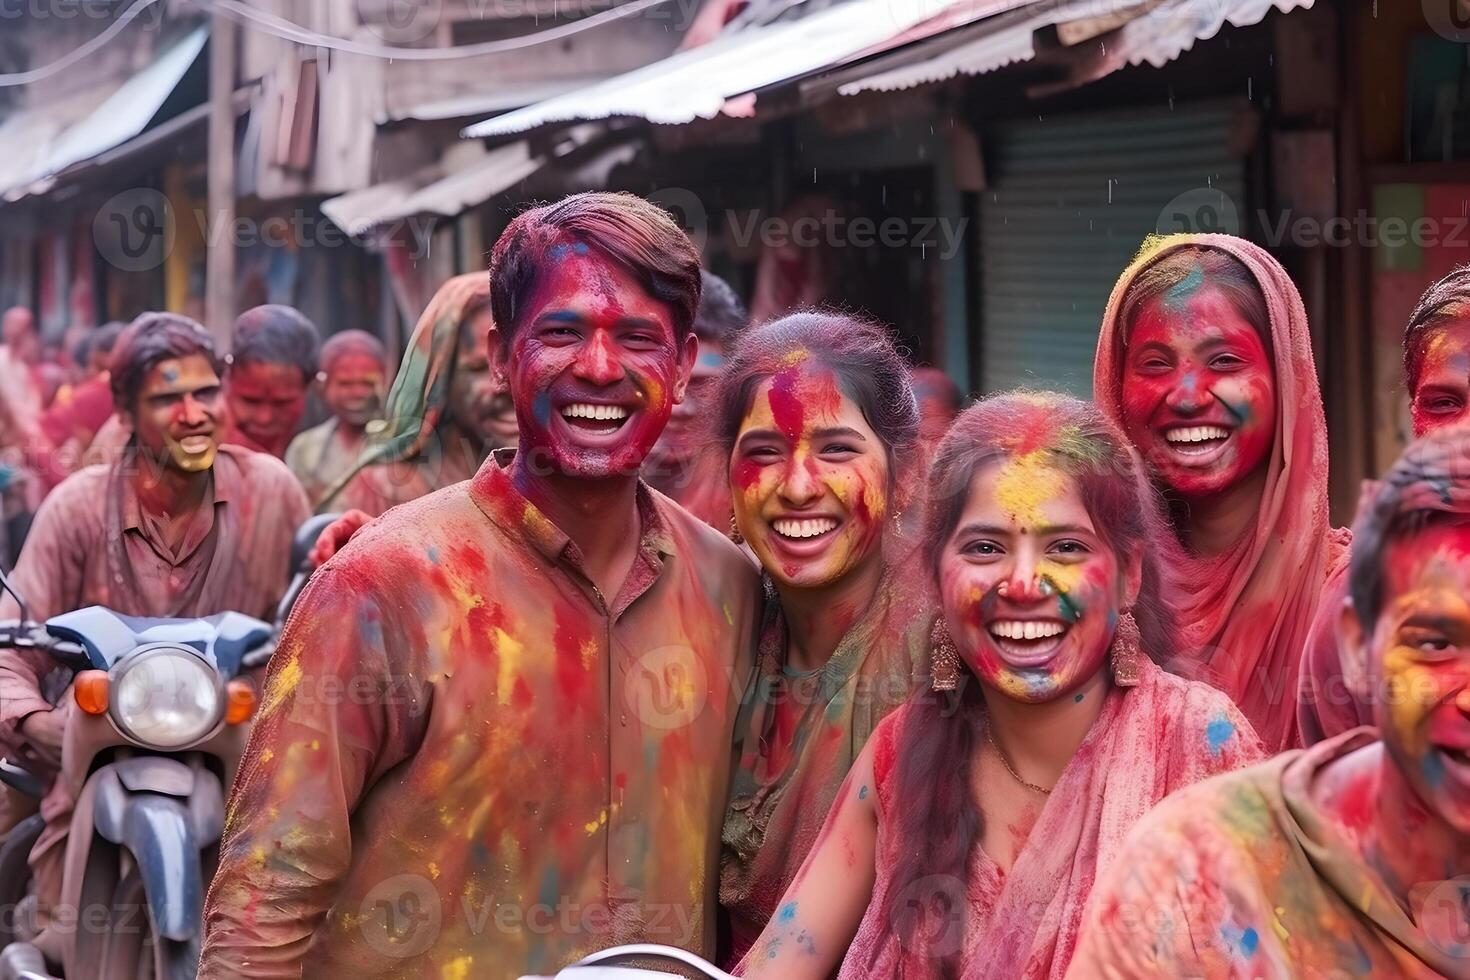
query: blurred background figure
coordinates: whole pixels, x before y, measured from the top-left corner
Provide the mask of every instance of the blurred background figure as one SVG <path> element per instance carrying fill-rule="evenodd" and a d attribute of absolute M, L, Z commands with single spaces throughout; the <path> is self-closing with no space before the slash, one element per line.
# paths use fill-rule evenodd
<path fill-rule="evenodd" d="M 266 304 L 243 312 L 235 321 L 225 377 L 225 391 L 230 420 L 223 441 L 283 458 L 306 413 L 308 389 L 318 370 L 320 339 L 316 326 L 296 309 L 279 304 Z"/>
<path fill-rule="evenodd" d="M 117 339 L 126 325 L 120 322 L 110 322 L 83 335 L 71 349 L 76 380 L 61 387 L 53 401 L 40 417 L 41 432 L 61 458 L 60 463 L 67 473 L 79 468 L 82 455 L 114 413 L 114 406 L 107 367 Z"/>
<path fill-rule="evenodd" d="M 320 356 L 322 396 L 333 416 L 326 421 L 303 432 L 292 440 L 285 454 L 285 462 L 301 482 L 314 507 L 328 488 L 351 469 L 361 454 L 368 423 L 382 414 L 385 392 L 385 353 L 381 341 L 363 330 L 346 330 L 333 335 L 323 344 Z"/>
<path fill-rule="evenodd" d="M 725 279 L 704 270 L 702 274 L 702 292 L 693 327 L 700 344 L 698 358 L 683 402 L 675 406 L 668 424 L 646 461 L 643 474 L 648 483 L 721 532 L 728 531 L 732 514 L 729 488 L 720 454 L 712 449 L 705 425 L 712 397 L 725 364 L 726 346 L 750 321 L 744 305 Z"/>
<path fill-rule="evenodd" d="M 517 423 L 507 391 L 494 380 L 488 338 L 491 322 L 488 275 L 478 272 L 452 277 L 441 286 L 419 318 L 390 391 L 383 421 L 367 427 L 367 445 L 352 469 L 327 490 L 317 507 L 319 512 L 356 510 L 372 518 L 397 505 L 471 477 L 491 451 L 517 444 Z"/>
<path fill-rule="evenodd" d="M 920 445 L 926 448 L 933 448 L 938 444 L 961 409 L 963 398 L 958 388 L 948 374 L 934 367 L 915 367 L 911 373 L 913 386 L 920 413 Z"/>

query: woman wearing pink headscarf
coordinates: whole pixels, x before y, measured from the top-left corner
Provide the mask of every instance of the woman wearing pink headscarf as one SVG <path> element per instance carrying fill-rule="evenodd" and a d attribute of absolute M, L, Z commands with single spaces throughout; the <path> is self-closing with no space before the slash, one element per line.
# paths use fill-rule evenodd
<path fill-rule="evenodd" d="M 1185 635 L 1184 655 L 1170 666 L 1214 684 L 1235 700 L 1270 750 L 1297 745 L 1296 695 L 1303 648 L 1326 583 L 1346 559 L 1348 532 L 1328 527 L 1327 431 L 1304 308 L 1294 284 L 1274 258 L 1250 242 L 1228 235 L 1177 235 L 1150 239 L 1118 281 L 1107 308 L 1095 361 L 1094 396 L 1098 406 L 1125 429 L 1169 503 L 1178 587 L 1171 604 Z"/>

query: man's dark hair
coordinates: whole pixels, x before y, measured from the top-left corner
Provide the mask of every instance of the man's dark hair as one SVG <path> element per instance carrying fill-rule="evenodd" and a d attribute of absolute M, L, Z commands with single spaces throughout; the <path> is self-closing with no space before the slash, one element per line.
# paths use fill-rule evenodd
<path fill-rule="evenodd" d="M 79 341 L 73 353 L 73 361 L 80 365 L 86 365 L 95 353 L 110 355 L 119 337 L 128 324 L 118 321 L 111 321 L 92 330 Z"/>
<path fill-rule="evenodd" d="M 1432 522 L 1454 516 L 1463 519 L 1470 518 L 1470 427 L 1455 426 L 1432 432 L 1409 445 L 1381 482 L 1366 486 L 1355 525 L 1351 548 L 1349 585 L 1353 606 L 1365 633 L 1373 629 L 1383 605 L 1383 555 L 1391 541 L 1411 534 Z"/>
<path fill-rule="evenodd" d="M 315 377 L 319 368 L 321 340 L 316 326 L 299 311 L 292 307 L 278 304 L 266 304 L 247 310 L 236 319 L 232 332 L 232 344 L 228 362 L 231 367 L 243 366 L 251 363 L 288 365 L 298 368 L 308 383 Z"/>
<path fill-rule="evenodd" d="M 585 192 L 521 213 L 511 222 L 494 245 L 490 265 L 492 315 L 504 344 L 508 345 L 526 306 L 541 280 L 546 267 L 578 252 L 591 248 L 625 268 L 653 297 L 669 305 L 676 338 L 682 340 L 691 332 L 701 296 L 700 255 L 687 235 L 663 209 L 637 196 L 621 192 Z"/>
<path fill-rule="evenodd" d="M 134 412 L 146 375 L 161 362 L 198 354 L 206 358 L 217 374 L 220 369 L 220 363 L 211 336 L 203 326 L 188 317 L 167 312 L 148 312 L 140 315 L 122 331 L 114 346 L 110 366 L 110 384 L 115 408 L 121 412 Z"/>
<path fill-rule="evenodd" d="M 747 326 L 749 318 L 746 307 L 726 280 L 706 270 L 701 270 L 702 287 L 700 299 L 693 325 L 693 331 L 699 338 L 728 342 L 741 330 Z"/>

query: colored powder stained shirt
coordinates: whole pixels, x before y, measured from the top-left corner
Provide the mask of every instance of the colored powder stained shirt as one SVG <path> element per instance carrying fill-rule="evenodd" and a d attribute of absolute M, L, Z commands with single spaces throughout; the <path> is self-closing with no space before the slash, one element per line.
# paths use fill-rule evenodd
<path fill-rule="evenodd" d="M 474 476 L 482 461 L 481 453 L 452 426 L 445 425 L 438 430 L 434 438 L 411 457 L 370 463 L 361 466 L 340 489 L 322 500 L 319 509 L 343 512 L 352 509 L 362 510 L 372 516 L 379 516 L 392 507 L 415 500 L 448 486 L 465 481 Z"/>
<path fill-rule="evenodd" d="M 1101 882 L 1069 977 L 1079 980 L 1182 977 L 1281 980 L 1289 978 L 1470 978 L 1470 945 L 1460 928 L 1422 929 L 1318 807 L 1313 797 L 1313 781 L 1339 758 L 1375 743 L 1376 734 L 1361 728 L 1307 749 L 1284 753 L 1264 763 L 1198 785 L 1167 800 L 1133 830 L 1111 872 Z M 1470 886 L 1447 881 L 1429 893 L 1461 907 L 1470 902 Z"/>
<path fill-rule="evenodd" d="M 717 849 L 731 762 L 730 739 L 738 699 L 749 673 L 759 612 L 757 574 L 736 547 L 642 484 L 637 493 L 642 533 L 636 561 L 618 596 L 605 597 L 591 584 L 577 545 L 514 489 L 498 454 L 473 479 L 400 507 L 365 528 L 318 572 L 298 603 L 272 662 L 256 726 L 229 804 L 220 866 L 208 899 L 201 977 L 507 977 L 551 973 L 591 951 L 638 939 L 711 954 Z"/>
<path fill-rule="evenodd" d="M 329 488 L 352 469 L 358 459 L 359 449 L 344 447 L 337 437 L 338 419 L 332 418 L 295 436 L 286 450 L 284 461 L 301 483 L 313 507 L 320 503 Z"/>
<path fill-rule="evenodd" d="M 894 903 L 894 922 L 884 920 L 895 867 L 916 846 L 897 832 L 901 800 L 895 798 L 898 768 L 903 766 L 903 727 L 917 716 L 908 705 L 888 717 L 875 733 L 874 770 L 878 825 L 876 878 L 872 898 L 838 976 L 846 980 L 874 977 L 939 978 L 939 952 L 961 950 L 962 977 L 1013 980 L 1063 977 L 1075 949 L 1093 882 L 1118 858 L 1126 833 L 1150 807 L 1172 792 L 1211 776 L 1257 762 L 1266 754 L 1249 724 L 1225 696 L 1206 685 L 1181 679 L 1145 661 L 1137 687 L 1110 689 L 1101 713 L 1052 790 L 1009 871 L 1002 871 L 978 844 L 972 849 L 966 882 L 959 883 L 940 875 L 903 886 L 914 898 Z M 940 922 L 918 920 L 908 935 L 898 931 L 914 910 L 945 907 L 961 909 L 959 915 Z M 962 778 L 959 768 L 935 778 Z"/>
<path fill-rule="evenodd" d="M 853 763 L 880 721 L 904 702 L 918 682 L 927 678 L 933 607 L 924 590 L 905 583 L 919 581 L 906 575 L 886 574 L 871 609 L 848 630 L 825 665 L 812 675 L 792 678 L 783 671 L 788 636 L 777 598 L 768 600 L 763 626 L 758 669 L 745 696 L 736 736 L 739 758 L 723 835 L 720 900 L 730 917 L 732 946 L 727 961 L 735 964 L 757 939 L 815 843 L 836 795 Z"/>

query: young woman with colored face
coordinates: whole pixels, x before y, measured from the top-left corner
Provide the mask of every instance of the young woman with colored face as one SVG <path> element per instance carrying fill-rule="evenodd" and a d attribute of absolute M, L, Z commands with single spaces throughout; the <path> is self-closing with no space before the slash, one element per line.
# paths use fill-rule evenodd
<path fill-rule="evenodd" d="M 1417 437 L 1463 423 L 1470 417 L 1470 266 L 1462 266 L 1428 288 L 1410 316 L 1403 339 L 1405 386 L 1409 396 L 1413 435 Z M 1338 574 L 1327 584 L 1304 655 L 1297 716 L 1303 742 L 1310 745 L 1359 726 L 1372 724 L 1374 692 L 1368 678 L 1368 666 L 1338 642 L 1338 620 L 1349 590 L 1347 574 Z"/>
<path fill-rule="evenodd" d="M 902 541 L 902 518 L 919 418 L 905 363 L 882 328 L 835 313 L 798 313 L 744 332 L 731 351 L 715 406 L 718 435 L 727 454 L 736 528 L 764 568 L 768 596 L 758 666 L 735 729 L 739 758 L 725 830 L 720 901 L 730 915 L 735 960 L 760 933 L 814 841 L 845 774 L 880 719 L 904 701 L 925 661 L 933 607 L 904 563 L 913 553 Z"/>
<path fill-rule="evenodd" d="M 1267 746 L 1275 751 L 1298 742 L 1295 705 L 1302 650 L 1325 583 L 1345 561 L 1348 534 L 1329 529 L 1325 420 L 1301 297 L 1282 267 L 1259 246 L 1225 235 L 1179 235 L 1150 240 L 1114 287 L 1102 328 L 1095 364 L 1094 393 L 1099 407 L 1125 430 L 1169 504 L 1179 588 L 1169 601 L 1183 632 L 1183 652 L 1171 666 L 1220 688 L 1239 704 Z"/>
<path fill-rule="evenodd" d="M 743 964 L 747 977 L 826 978 L 841 963 L 840 978 L 1057 977 L 1065 971 L 1092 883 L 1133 821 L 1172 790 L 1258 759 L 1264 752 L 1246 720 L 1219 691 L 1163 672 L 1154 661 L 1172 651 L 1172 631 L 1160 601 L 1162 518 L 1139 463 L 1122 434 L 1088 404 L 1061 395 L 1014 394 L 989 399 L 961 413 L 937 450 L 926 504 L 923 553 L 942 611 L 932 634 L 931 681 L 880 724 L 848 775 L 812 853 Z"/>

